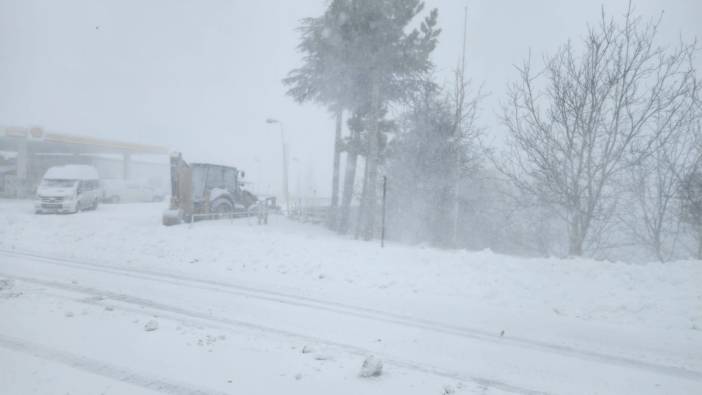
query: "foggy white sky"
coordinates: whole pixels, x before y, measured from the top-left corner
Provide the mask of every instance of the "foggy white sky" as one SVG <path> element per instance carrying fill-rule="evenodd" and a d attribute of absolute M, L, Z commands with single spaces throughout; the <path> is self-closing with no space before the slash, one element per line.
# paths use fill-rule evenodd
<path fill-rule="evenodd" d="M 298 63 L 296 26 L 302 17 L 319 15 L 327 3 L 322 0 L 263 0 L 259 1 L 191 0 L 113 0 L 0 0 L 0 126 L 41 126 L 48 130 L 162 145 L 183 152 L 187 159 L 232 164 L 247 171 L 249 180 L 259 183 L 259 188 L 278 192 L 281 166 L 279 133 L 275 125 L 265 125 L 266 116 L 283 120 L 291 149 L 291 189 L 294 194 L 299 183 L 303 189 L 315 184 L 319 195 L 328 195 L 333 124 L 324 110 L 311 104 L 300 107 L 285 95 L 281 80 Z M 488 127 L 487 134 L 501 134 L 495 116 L 507 82 L 515 78 L 514 66 L 531 50 L 536 56 L 551 51 L 568 38 L 579 38 L 585 31 L 586 23 L 596 21 L 603 2 L 610 13 L 622 14 L 627 0 L 588 1 L 544 0 L 427 0 L 428 7 L 438 7 L 443 31 L 435 57 L 438 77 L 448 81 L 460 54 L 464 3 L 469 5 L 468 75 L 492 94 L 484 104 L 481 123 Z M 651 17 L 665 10 L 661 36 L 664 41 L 702 37 L 702 2 L 698 0 L 639 0 L 633 2 L 640 13 Z"/>

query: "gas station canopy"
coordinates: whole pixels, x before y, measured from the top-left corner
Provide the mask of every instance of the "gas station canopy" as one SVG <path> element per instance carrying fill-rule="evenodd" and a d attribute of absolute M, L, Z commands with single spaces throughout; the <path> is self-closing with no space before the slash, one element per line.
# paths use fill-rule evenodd
<path fill-rule="evenodd" d="M 169 155 L 169 150 L 164 147 L 115 141 L 83 136 L 45 132 L 40 128 L 0 128 L 0 150 L 13 151 L 17 152 L 22 149 L 24 144 L 34 153 L 54 153 L 99 154 L 142 155 Z"/>

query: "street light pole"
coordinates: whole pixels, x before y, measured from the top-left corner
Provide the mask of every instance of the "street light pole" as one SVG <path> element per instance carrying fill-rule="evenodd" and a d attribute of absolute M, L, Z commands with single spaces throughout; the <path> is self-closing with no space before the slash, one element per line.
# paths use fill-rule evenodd
<path fill-rule="evenodd" d="M 286 142 L 284 131 L 284 127 L 282 122 L 276 119 L 272 118 L 266 119 L 266 123 L 271 124 L 278 124 L 280 129 L 281 142 L 282 146 L 282 150 L 283 182 L 283 196 L 285 200 L 286 213 L 288 216 L 290 212 L 289 201 L 288 176 L 288 146 Z"/>
<path fill-rule="evenodd" d="M 456 176 L 454 188 L 454 207 L 452 233 L 452 243 L 454 248 L 458 247 L 458 230 L 460 211 L 460 203 L 461 171 L 462 167 L 461 158 L 460 136 L 456 143 Z M 459 73 L 460 73 L 460 82 L 461 86 L 457 88 L 463 92 L 464 88 L 465 72 L 466 50 L 467 25 L 468 21 L 468 7 L 465 5 L 464 12 L 463 41 L 462 54 Z M 463 102 L 457 103 L 458 107 L 458 111 L 456 131 L 458 134 L 462 133 L 463 109 Z M 463 93 L 461 93 L 461 101 L 464 101 Z"/>

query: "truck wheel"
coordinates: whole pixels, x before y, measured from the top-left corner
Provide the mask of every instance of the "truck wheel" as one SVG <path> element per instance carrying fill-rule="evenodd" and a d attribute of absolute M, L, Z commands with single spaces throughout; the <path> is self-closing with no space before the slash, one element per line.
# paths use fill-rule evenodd
<path fill-rule="evenodd" d="M 163 225 L 167 226 L 171 226 L 179 224 L 184 221 L 183 220 L 181 213 L 175 210 L 169 210 L 163 213 L 162 220 Z"/>
<path fill-rule="evenodd" d="M 228 214 L 232 212 L 233 211 L 233 207 L 229 201 L 223 199 L 219 199 L 212 203 L 212 212 L 219 215 L 224 214 Z"/>
<path fill-rule="evenodd" d="M 230 213 L 232 210 L 232 206 L 226 203 L 223 203 L 218 205 L 214 208 L 214 212 L 219 214 L 223 214 Z"/>

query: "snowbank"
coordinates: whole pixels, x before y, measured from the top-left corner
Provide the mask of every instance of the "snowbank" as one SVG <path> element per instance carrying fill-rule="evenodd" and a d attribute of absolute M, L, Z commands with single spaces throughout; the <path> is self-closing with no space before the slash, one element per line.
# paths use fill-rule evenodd
<path fill-rule="evenodd" d="M 677 339 L 702 336 L 702 263 L 695 261 L 631 264 L 583 259 L 530 259 L 500 255 L 489 251 L 450 251 L 394 245 L 382 249 L 375 243 L 360 242 L 339 237 L 321 227 L 290 222 L 279 216 L 271 216 L 271 226 L 257 227 L 255 218 L 235 220 L 208 221 L 172 227 L 161 226 L 161 217 L 166 203 L 105 206 L 98 211 L 81 216 L 34 216 L 29 202 L 0 201 L 0 249 L 33 251 L 47 255 L 110 265 L 141 268 L 251 286 L 382 310 L 423 319 L 483 329 L 498 336 L 504 330 L 506 338 L 527 336 L 548 341 L 565 333 L 579 342 L 598 345 L 603 335 L 618 338 L 618 347 L 630 343 L 635 347 L 647 336 L 655 346 L 664 349 Z"/>

